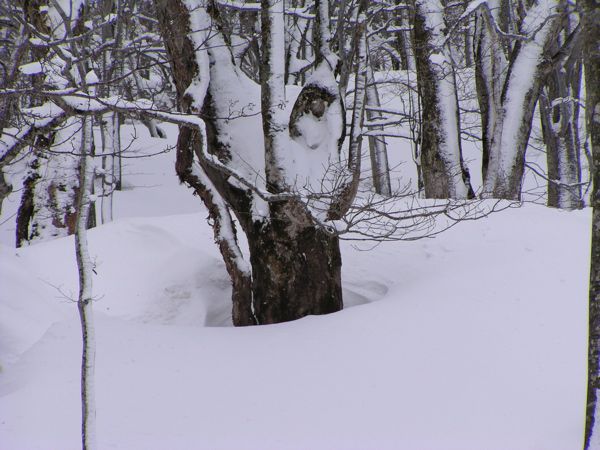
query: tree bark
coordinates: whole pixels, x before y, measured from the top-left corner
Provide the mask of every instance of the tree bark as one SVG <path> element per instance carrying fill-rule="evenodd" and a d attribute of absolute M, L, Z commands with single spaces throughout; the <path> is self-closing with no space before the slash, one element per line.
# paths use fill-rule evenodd
<path fill-rule="evenodd" d="M 539 104 L 543 135 L 547 153 L 548 181 L 548 206 L 569 210 L 582 208 L 583 204 L 581 192 L 581 171 L 579 149 L 579 143 L 577 138 L 575 110 L 574 102 L 578 101 L 578 95 L 574 96 L 569 86 L 570 82 L 562 68 L 554 69 L 540 95 Z"/>
<path fill-rule="evenodd" d="M 93 322 L 92 289 L 93 266 L 88 252 L 87 229 L 92 203 L 90 199 L 93 186 L 94 171 L 91 153 L 92 147 L 92 130 L 91 117 L 85 117 L 83 121 L 82 131 L 79 182 L 80 186 L 77 203 L 77 214 L 75 232 L 75 249 L 79 278 L 79 293 L 77 305 L 80 317 L 82 336 L 81 392 L 82 422 L 82 450 L 96 450 L 95 369 L 95 354 L 96 350 L 94 320 Z"/>
<path fill-rule="evenodd" d="M 81 124 L 78 119 L 71 117 L 56 131 L 43 135 L 37 136 L 34 148 L 35 157 L 30 166 L 30 174 L 24 182 L 20 205 L 17 216 L 17 247 L 30 243 L 49 238 L 62 237 L 73 234 L 75 230 L 76 212 L 76 198 L 79 187 L 78 183 L 79 159 L 73 153 L 79 153 Z"/>
<path fill-rule="evenodd" d="M 593 159 L 593 189 L 591 200 L 593 209 L 589 304 L 588 380 L 587 400 L 586 411 L 585 450 L 596 448 L 600 445 L 600 431 L 595 424 L 599 410 L 598 394 L 600 387 L 600 86 L 598 82 L 600 78 L 600 11 L 600 6 L 595 0 L 583 0 L 581 19 L 583 23 L 584 37 L 584 57 L 586 92 L 586 119 Z"/>
<path fill-rule="evenodd" d="M 386 196 L 391 196 L 391 185 L 388 160 L 387 145 L 384 136 L 370 136 L 368 137 L 373 185 L 376 193 Z M 367 86 L 366 91 L 367 105 L 371 107 L 381 107 L 380 102 L 379 95 L 375 81 L 374 72 L 370 63 L 367 68 Z M 382 118 L 383 115 L 379 112 L 366 109 L 367 120 L 376 120 Z M 370 127 L 370 129 L 384 131 L 382 126 Z"/>
<path fill-rule="evenodd" d="M 415 0 L 414 5 L 414 40 L 416 60 L 418 89 L 422 104 L 422 136 L 420 160 L 426 198 L 455 198 L 462 199 L 474 197 L 470 182 L 470 177 L 462 159 L 459 116 L 454 72 L 444 48 L 445 35 L 437 16 L 443 17 L 443 7 L 438 1 Z"/>
<path fill-rule="evenodd" d="M 246 230 L 251 254 L 252 274 L 252 289 L 255 300 L 254 310 L 258 324 L 267 324 L 293 320 L 309 315 L 327 314 L 341 310 L 343 306 L 341 280 L 341 258 L 338 237 L 327 234 L 321 227 L 307 226 L 298 227 L 285 218 L 291 210 L 297 210 L 296 215 L 304 209 L 304 205 L 294 205 L 292 201 L 281 204 L 273 205 L 273 219 L 267 222 L 253 224 L 251 229 Z"/>

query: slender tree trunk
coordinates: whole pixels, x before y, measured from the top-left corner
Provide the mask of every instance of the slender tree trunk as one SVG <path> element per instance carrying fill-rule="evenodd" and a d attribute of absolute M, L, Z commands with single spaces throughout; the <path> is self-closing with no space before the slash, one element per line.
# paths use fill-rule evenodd
<path fill-rule="evenodd" d="M 397 51 L 400 56 L 400 69 L 405 70 L 415 70 L 416 66 L 411 40 L 411 33 L 408 31 L 411 27 L 409 16 L 409 2 L 406 0 L 396 0 L 395 4 L 405 6 L 398 9 L 396 13 L 396 21 L 400 28 L 400 31 L 396 32 L 394 43 Z"/>
<path fill-rule="evenodd" d="M 598 399 L 598 393 L 600 389 L 600 86 L 598 82 L 600 76 L 600 6 L 595 0 L 582 0 L 583 11 L 582 16 L 584 35 L 584 54 L 586 94 L 586 120 L 593 157 L 593 192 L 591 198 L 593 210 L 589 305 L 588 379 L 588 386 L 586 412 L 585 449 L 595 449 L 600 447 L 600 430 L 595 422 L 598 417 L 600 406 Z"/>
<path fill-rule="evenodd" d="M 102 183 L 101 219 L 103 223 L 112 221 L 112 212 L 113 192 L 121 189 L 121 150 L 120 132 L 121 122 L 119 113 L 113 112 L 104 115 L 100 120 L 102 137 L 102 166 L 103 170 Z M 123 73 L 124 62 L 121 53 L 124 30 L 124 20 L 118 20 L 115 24 L 102 27 L 102 37 L 104 42 L 114 41 L 111 50 L 103 52 L 102 80 L 106 83 L 100 87 L 101 94 L 109 97 L 115 95 L 123 95 L 124 88 L 120 80 Z M 105 17 L 111 14 L 124 15 L 125 0 L 102 0 L 102 12 Z M 134 80 L 138 82 L 138 71 L 133 71 Z"/>
<path fill-rule="evenodd" d="M 573 92 L 572 83 L 568 78 L 582 72 L 576 70 L 568 72 L 562 67 L 556 67 L 548 78 L 539 100 L 539 105 L 544 141 L 546 146 L 548 174 L 548 206 L 569 210 L 582 208 L 583 204 L 581 188 L 581 173 L 579 143 L 577 137 L 577 120 L 575 116 L 576 110 L 574 103 L 579 101 L 579 92 Z"/>
<path fill-rule="evenodd" d="M 104 114 L 100 121 L 100 128 L 102 143 L 102 153 L 97 156 L 101 157 L 103 170 L 100 178 L 101 188 L 100 186 L 101 198 L 100 213 L 101 223 L 107 223 L 113 221 L 113 194 L 116 187 L 117 178 L 115 173 L 116 165 L 115 159 L 117 159 L 120 152 L 120 133 L 119 114 L 115 112 Z"/>
<path fill-rule="evenodd" d="M 328 214 L 328 219 L 340 219 L 350 207 L 356 195 L 360 181 L 360 177 L 362 161 L 362 141 L 366 102 L 367 80 L 369 57 L 367 50 L 367 38 L 366 21 L 362 13 L 367 10 L 368 4 L 366 0 L 360 0 L 356 15 L 357 19 L 353 38 L 355 43 L 356 63 L 354 93 L 348 150 L 348 163 L 349 177 L 337 198 L 332 205 Z"/>
<path fill-rule="evenodd" d="M 80 186 L 77 204 L 77 215 L 75 233 L 75 249 L 79 278 L 79 286 L 78 307 L 81 325 L 83 346 L 82 353 L 81 378 L 82 436 L 82 450 L 96 450 L 95 365 L 95 355 L 96 349 L 92 302 L 92 286 L 93 266 L 89 255 L 87 237 L 87 225 L 92 204 L 90 197 L 92 192 L 94 173 L 91 153 L 92 145 L 92 130 L 91 117 L 87 117 L 83 119 L 82 141 L 80 163 Z"/>
<path fill-rule="evenodd" d="M 373 184 L 376 193 L 386 196 L 391 196 L 391 186 L 387 150 L 387 145 L 384 136 L 368 136 Z M 373 107 L 380 107 L 380 101 L 373 70 L 370 63 L 367 69 L 367 86 L 366 91 L 367 101 L 367 105 Z M 367 118 L 370 121 L 382 118 L 382 113 L 375 111 L 366 110 Z M 383 130 L 382 126 L 371 127 L 372 130 Z"/>
<path fill-rule="evenodd" d="M 297 72 L 300 62 L 298 58 L 301 43 L 304 41 L 303 35 L 306 29 L 306 20 L 294 15 L 290 15 L 285 17 L 286 23 L 286 55 L 285 64 L 286 84 L 295 84 L 298 77 L 298 72 Z M 304 0 L 291 0 L 291 6 L 295 8 L 302 8 L 304 5 Z"/>

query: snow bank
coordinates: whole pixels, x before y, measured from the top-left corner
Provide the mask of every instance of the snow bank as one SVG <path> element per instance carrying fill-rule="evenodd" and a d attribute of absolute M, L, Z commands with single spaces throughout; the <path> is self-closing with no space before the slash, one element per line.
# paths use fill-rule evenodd
<path fill-rule="evenodd" d="M 585 390 L 585 347 L 589 212 L 563 213 L 534 205 L 455 228 L 436 239 L 380 246 L 366 253 L 347 245 L 343 247 L 345 296 L 353 303 L 367 303 L 333 315 L 307 318 L 293 323 L 242 329 L 202 326 L 226 324 L 229 307 L 227 277 L 202 214 L 122 220 L 89 232 L 91 254 L 96 256 L 98 364 L 98 436 L 100 448 L 129 449 L 414 449 L 574 449 L 581 444 Z M 0 404 L 2 447 L 13 450 L 67 449 L 79 447 L 79 367 L 80 337 L 75 305 L 59 298 L 51 283 L 68 293 L 76 288 L 71 239 L 67 237 L 17 251 L 1 248 L 0 339 L 1 349 Z"/>

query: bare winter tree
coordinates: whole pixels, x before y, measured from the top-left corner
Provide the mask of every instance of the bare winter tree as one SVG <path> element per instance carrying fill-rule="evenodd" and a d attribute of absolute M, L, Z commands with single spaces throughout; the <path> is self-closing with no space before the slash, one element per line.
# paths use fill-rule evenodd
<path fill-rule="evenodd" d="M 580 150 L 581 145 L 579 137 L 580 91 L 582 78 L 581 47 L 578 40 L 578 45 L 573 46 L 571 53 L 552 68 L 549 72 L 539 98 L 539 106 L 544 142 L 546 147 L 548 174 L 548 206 L 564 209 L 577 209 L 583 206 L 582 192 Z M 550 50 L 551 54 L 557 54 L 561 47 L 577 26 L 577 19 L 574 14 L 564 14 L 563 19 L 563 26 L 561 31 L 557 36 L 556 41 L 550 44 Z"/>
<path fill-rule="evenodd" d="M 203 117 L 206 133 L 184 127 L 179 130 L 177 169 L 180 177 L 195 189 L 209 209 L 214 224 L 215 236 L 233 283 L 233 319 L 236 326 L 292 320 L 307 315 L 333 312 L 342 308 L 340 269 L 341 265 L 338 237 L 328 231 L 320 222 L 344 213 L 356 191 L 351 171 L 346 177 L 333 176 L 331 183 L 327 177 L 332 167 L 346 173 L 340 158 L 340 146 L 344 133 L 340 95 L 333 75 L 338 59 L 330 52 L 327 34 L 321 35 L 317 66 L 293 105 L 288 102 L 285 84 L 284 5 L 282 0 L 263 0 L 261 7 L 262 42 L 261 46 L 260 85 L 255 84 L 235 64 L 231 49 L 221 33 L 218 7 L 213 2 L 197 1 L 168 2 L 157 0 L 156 4 L 166 45 L 172 61 L 172 68 L 182 110 Z M 250 265 L 244 260 L 235 235 L 235 226 L 230 211 L 234 214 L 249 243 Z M 326 14 L 327 1 L 316 6 L 317 14 Z"/>
<path fill-rule="evenodd" d="M 569 54 L 569 50 L 575 43 L 579 30 L 575 30 L 566 38 L 558 53 L 552 53 L 551 48 L 561 27 L 562 18 L 568 7 L 566 2 L 551 0 L 539 0 L 527 5 L 510 1 L 491 4 L 487 2 L 475 2 L 465 10 L 464 17 L 477 10 L 475 42 L 476 79 L 482 122 L 483 160 L 483 194 L 488 197 L 512 199 L 520 199 L 526 151 L 534 112 L 541 86 L 547 74 L 555 65 Z"/>
<path fill-rule="evenodd" d="M 25 11 L 21 4 L 5 1 L 0 1 L 0 39 L 2 43 L 0 50 L 0 89 L 11 89 L 18 85 L 19 73 L 18 69 L 28 49 L 28 34 L 25 26 L 13 20 L 15 16 L 24 15 Z M 0 141 L 0 211 L 1 213 L 3 200 L 11 193 L 12 187 L 5 177 L 5 169 L 17 156 L 17 152 L 10 150 L 9 146 L 3 145 Z M 18 106 L 18 99 L 11 97 L 1 97 L 0 102 L 0 135 L 4 129 L 16 125 Z"/>
<path fill-rule="evenodd" d="M 61 27 L 52 28 L 49 24 L 55 11 L 69 9 L 70 2 L 54 4 L 50 1 L 0 2 L 0 17 L 8 26 L 2 31 L 7 44 L 3 51 L 3 66 L 6 75 L 0 85 L 0 170 L 5 173 L 13 162 L 25 157 L 31 162 L 24 181 L 17 221 L 17 246 L 47 238 L 73 234 L 75 227 L 75 207 L 78 185 L 78 139 L 80 121 L 74 119 L 73 105 L 64 105 L 65 94 L 59 102 L 55 92 L 67 93 L 79 86 L 79 66 L 85 71 L 93 68 L 99 76 L 98 94 L 105 98 L 150 99 L 152 108 L 171 108 L 174 97 L 169 91 L 169 73 L 165 66 L 165 54 L 156 19 L 152 19 L 152 1 L 106 0 L 85 2 L 86 21 L 67 31 L 76 38 L 65 38 Z M 104 115 L 93 118 L 100 126 L 100 140 L 95 148 L 102 163 L 96 174 L 95 192 L 101 197 L 98 217 L 104 222 L 112 220 L 112 192 L 121 185 L 120 157 L 123 150 L 120 143 L 120 129 L 122 114 L 108 109 Z M 151 115 L 138 115 L 134 117 L 147 125 L 152 133 L 162 134 Z M 11 191 L 3 174 L 0 178 L 0 201 Z M 95 208 L 91 211 L 89 227 L 95 225 Z M 66 12 L 56 19 L 65 22 L 71 16 Z"/>
<path fill-rule="evenodd" d="M 33 141 L 32 149 L 34 157 L 30 165 L 29 175 L 25 178 L 17 220 L 17 246 L 33 241 L 73 234 L 75 230 L 76 205 L 79 165 L 79 135 L 81 131 L 81 121 L 74 117 L 65 117 L 64 121 L 44 133 L 37 132 Z M 31 83 L 35 91 L 66 88 L 78 84 L 86 72 L 82 62 L 86 57 L 83 19 L 78 15 L 80 7 L 85 9 L 83 4 L 64 3 L 66 5 L 54 5 L 45 11 L 40 8 L 31 6 L 24 11 L 31 36 L 46 36 L 45 40 L 39 38 L 31 52 L 33 59 L 31 63 L 20 66 L 19 70 L 32 78 Z M 53 104 L 39 95 L 32 95 L 27 116 L 34 122 L 35 117 L 46 112 Z M 76 56 L 81 63 L 75 65 L 65 54 Z M 77 35 L 77 41 L 69 40 Z"/>
<path fill-rule="evenodd" d="M 81 392 L 82 422 L 82 450 L 96 450 L 96 417 L 95 394 L 95 356 L 96 352 L 95 331 L 93 316 L 93 292 L 92 288 L 93 266 L 88 250 L 87 235 L 87 228 L 90 211 L 93 206 L 92 197 L 92 190 L 94 178 L 94 172 L 93 159 L 91 154 L 92 146 L 92 117 L 88 116 L 82 120 L 81 138 L 79 183 L 80 187 L 77 200 L 77 213 L 75 227 L 75 251 L 79 277 L 79 293 L 77 302 L 82 332 Z M 87 78 L 88 82 L 98 81 L 96 75 L 92 72 Z"/>

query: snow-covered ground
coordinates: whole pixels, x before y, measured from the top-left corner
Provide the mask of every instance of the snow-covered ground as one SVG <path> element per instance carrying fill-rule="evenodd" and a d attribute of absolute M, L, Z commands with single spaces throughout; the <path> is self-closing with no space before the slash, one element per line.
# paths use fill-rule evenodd
<path fill-rule="evenodd" d="M 343 243 L 343 285 L 347 309 L 339 313 L 270 326 L 243 328 L 230 327 L 230 285 L 200 202 L 173 175 L 173 151 L 150 158 L 128 160 L 125 169 L 126 190 L 116 194 L 114 222 L 89 231 L 90 249 L 96 264 L 94 283 L 97 336 L 97 409 L 99 449 L 133 450 L 304 449 L 317 450 L 561 450 L 581 448 L 584 422 L 590 211 L 562 212 L 531 204 L 457 226 L 434 239 L 382 244 L 368 251 Z M 77 276 L 72 238 L 59 239 L 16 250 L 12 247 L 14 227 L 8 217 L 15 212 L 18 193 L 5 206 L 0 233 L 0 450 L 66 450 L 80 448 L 79 378 L 81 343 L 76 304 Z M 129 152 L 153 153 L 162 149 L 166 141 L 142 137 Z M 172 145 L 176 130 L 168 129 Z"/>

